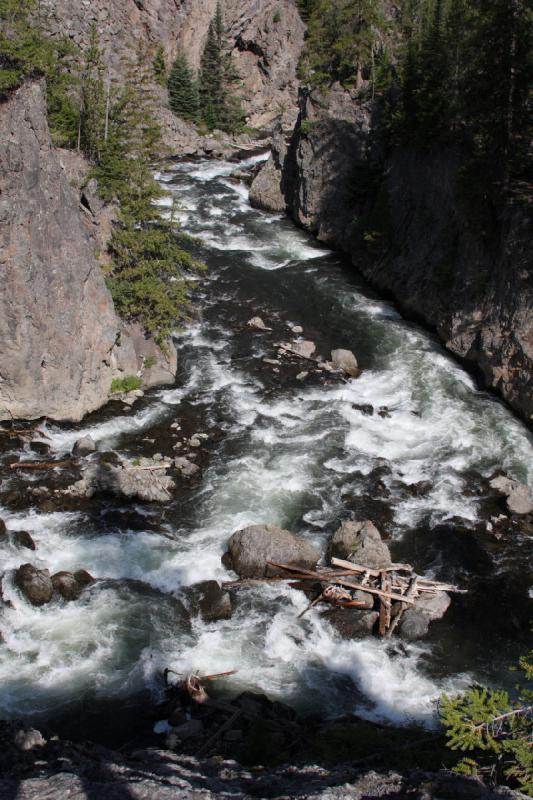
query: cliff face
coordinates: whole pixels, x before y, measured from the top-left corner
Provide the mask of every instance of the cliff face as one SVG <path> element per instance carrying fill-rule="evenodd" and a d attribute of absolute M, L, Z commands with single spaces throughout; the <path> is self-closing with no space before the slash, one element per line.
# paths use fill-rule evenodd
<path fill-rule="evenodd" d="M 102 245 L 101 235 L 111 221 L 101 208 L 98 213 L 82 208 L 71 170 L 67 170 L 68 158 L 51 147 L 42 83 L 30 83 L 15 92 L 8 101 L 0 105 L 0 263 L 3 281 L 0 285 L 0 418 L 32 418 L 47 416 L 56 419 L 78 420 L 107 401 L 113 376 L 137 373 L 142 365 L 143 347 L 153 348 L 153 342 L 139 345 L 138 336 L 121 329 L 96 254 Z M 161 377 L 158 370 L 144 383 L 168 381 L 175 366 L 175 353 L 170 353 L 170 368 Z"/>
<path fill-rule="evenodd" d="M 112 77 L 121 78 L 141 41 L 154 49 L 162 45 L 169 66 L 179 48 L 183 48 L 193 68 L 198 68 L 210 21 L 215 12 L 217 0 L 94 0 L 90 3 L 74 4 L 69 0 L 41 0 L 41 12 L 51 33 L 66 35 L 83 50 L 88 44 L 92 25 L 96 26 L 105 63 Z M 255 127 L 269 126 L 275 118 L 281 118 L 288 124 L 294 124 L 298 85 L 296 69 L 305 29 L 298 13 L 295 0 L 226 0 L 223 9 L 234 66 L 242 84 L 238 90 L 251 125 Z M 172 121 L 164 112 L 161 117 L 164 133 Z"/>
<path fill-rule="evenodd" d="M 435 328 L 449 350 L 472 364 L 482 374 L 487 386 L 497 391 L 530 425 L 533 420 L 533 270 L 530 247 L 533 223 L 530 207 L 517 200 L 505 206 L 490 235 L 481 235 L 482 226 L 460 195 L 458 176 L 463 161 L 460 153 L 450 150 L 425 151 L 407 147 L 395 150 L 380 169 L 376 169 L 383 157 L 373 134 L 380 122 L 372 103 L 362 104 L 338 86 L 325 95 L 301 93 L 300 116 L 282 168 L 270 179 L 281 188 L 288 211 L 296 221 L 319 237 L 351 255 L 356 266 L 376 287 L 392 295 L 403 309 Z"/>

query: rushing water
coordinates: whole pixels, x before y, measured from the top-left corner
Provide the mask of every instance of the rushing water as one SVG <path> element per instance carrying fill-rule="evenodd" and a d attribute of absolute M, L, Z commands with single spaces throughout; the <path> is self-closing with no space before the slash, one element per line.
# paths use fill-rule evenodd
<path fill-rule="evenodd" d="M 21 564 L 21 552 L 4 543 L 4 597 L 12 602 L 1 618 L 0 669 L 0 713 L 16 716 L 96 718 L 102 729 L 109 724 L 109 708 L 124 710 L 144 689 L 155 690 L 161 668 L 215 672 L 238 668 L 225 687 L 231 693 L 250 687 L 308 710 L 329 714 L 356 713 L 391 722 L 433 722 L 435 698 L 444 690 L 459 689 L 473 679 L 501 679 L 521 644 L 528 585 L 528 541 L 516 533 L 512 541 L 456 532 L 448 522 L 455 516 L 473 525 L 480 514 L 479 497 L 465 490 L 499 467 L 530 484 L 533 478 L 532 441 L 523 426 L 496 400 L 477 390 L 471 379 L 427 333 L 401 319 L 392 306 L 376 297 L 347 266 L 282 217 L 251 210 L 245 186 L 232 180 L 233 163 L 209 162 L 171 166 L 158 177 L 178 202 L 178 219 L 201 241 L 195 248 L 209 266 L 197 289 L 198 318 L 177 336 L 181 369 L 175 386 L 150 392 L 129 414 L 114 415 L 109 409 L 76 426 L 47 426 L 54 449 L 67 452 L 78 437 L 89 432 L 102 448 L 112 448 L 130 455 L 151 453 L 170 441 L 171 423 L 193 417 L 209 435 L 210 461 L 200 484 L 160 509 L 139 505 L 127 510 L 109 500 L 95 500 L 90 511 L 46 514 L 34 511 L 3 515 L 11 528 L 31 531 L 38 549 L 24 559 L 54 571 L 84 568 L 100 579 L 74 603 L 56 602 L 38 609 L 27 604 L 13 587 L 10 570 Z M 203 579 L 230 577 L 219 562 L 229 535 L 249 522 L 274 522 L 312 540 L 324 551 L 328 536 L 350 512 L 384 515 L 376 522 L 392 536 L 393 556 L 410 559 L 419 570 L 447 579 L 470 581 L 470 594 L 456 598 L 446 619 L 434 625 L 427 640 L 417 644 L 342 639 L 316 609 L 297 620 L 307 601 L 302 593 L 276 584 L 240 592 L 233 619 L 210 624 L 185 619 L 179 600 L 184 588 Z M 326 357 L 332 347 L 348 347 L 355 352 L 364 371 L 359 379 L 329 386 L 282 381 L 262 359 L 276 357 L 275 336 L 246 329 L 245 321 L 256 313 L 275 326 L 297 322 Z M 379 475 L 387 496 L 375 504 L 373 470 L 386 465 Z M 405 488 L 420 481 L 430 481 L 431 491 L 417 498 Z M 387 407 L 389 415 L 365 415 L 354 405 Z"/>

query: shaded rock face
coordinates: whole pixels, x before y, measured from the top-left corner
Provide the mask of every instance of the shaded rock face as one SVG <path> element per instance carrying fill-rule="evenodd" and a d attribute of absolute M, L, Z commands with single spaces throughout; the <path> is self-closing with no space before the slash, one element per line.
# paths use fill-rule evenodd
<path fill-rule="evenodd" d="M 255 177 L 250 187 L 249 200 L 253 207 L 273 213 L 285 211 L 286 207 L 286 202 L 281 189 L 282 168 L 286 155 L 286 146 L 282 135 L 278 132 L 273 141 L 271 155 Z"/>
<path fill-rule="evenodd" d="M 517 200 L 507 206 L 491 228 L 499 233 L 484 241 L 460 197 L 457 180 L 463 163 L 460 153 L 443 148 L 437 150 L 397 149 L 384 162 L 383 178 L 379 191 L 370 197 L 368 175 L 384 158 L 372 133 L 379 127 L 379 114 L 371 102 L 360 102 L 349 92 L 335 85 L 327 94 L 301 92 L 299 119 L 282 169 L 281 187 L 289 212 L 295 220 L 324 241 L 350 254 L 367 279 L 381 290 L 393 295 L 400 307 L 434 327 L 450 352 L 475 366 L 489 388 L 496 390 L 528 423 L 533 423 L 533 264 L 529 244 L 533 231 L 533 219 L 525 204 Z M 370 236 L 372 243 L 362 249 L 362 232 Z M 356 235 L 358 221 L 362 227 Z"/>
<path fill-rule="evenodd" d="M 222 560 L 225 567 L 234 571 L 242 578 L 256 578 L 281 574 L 281 571 L 269 566 L 267 562 L 271 560 L 278 563 L 292 564 L 309 569 L 314 569 L 320 557 L 320 553 L 313 545 L 289 532 L 274 525 L 267 524 L 250 526 L 233 534 L 228 542 L 228 550 L 224 555 Z"/>
<path fill-rule="evenodd" d="M 49 137 L 42 83 L 28 83 L 0 106 L 0 265 L 3 278 L 0 289 L 0 418 L 32 418 L 47 416 L 56 419 L 77 420 L 106 402 L 112 377 L 110 359 L 120 327 L 79 208 L 75 190 L 69 185 Z"/>
<path fill-rule="evenodd" d="M 216 0 L 94 0 L 87 4 L 72 4 L 71 0 L 42 0 L 40 7 L 48 30 L 66 35 L 83 50 L 88 46 L 92 24 L 96 25 L 105 63 L 112 77 L 123 78 L 125 66 L 141 41 L 153 50 L 162 45 L 169 67 L 179 47 L 185 51 L 192 66 L 198 68 L 210 21 L 216 10 Z M 227 0 L 223 5 L 233 65 L 240 80 L 239 92 L 251 126 L 261 128 L 272 126 L 273 119 L 280 118 L 290 125 L 294 123 L 298 87 L 296 68 L 303 41 L 305 27 L 298 13 L 295 0 L 255 0 L 251 2 Z M 173 143 L 176 137 L 172 117 L 163 112 L 160 116 L 165 141 Z M 162 109 L 167 99 L 162 96 Z"/>

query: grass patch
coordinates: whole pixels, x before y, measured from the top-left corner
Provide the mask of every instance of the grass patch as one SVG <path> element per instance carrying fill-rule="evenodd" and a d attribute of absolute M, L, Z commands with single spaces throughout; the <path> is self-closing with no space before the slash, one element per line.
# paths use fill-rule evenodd
<path fill-rule="evenodd" d="M 127 393 L 141 388 L 142 384 L 142 380 L 137 376 L 132 375 L 122 378 L 114 378 L 111 385 L 111 394 L 122 393 Z"/>

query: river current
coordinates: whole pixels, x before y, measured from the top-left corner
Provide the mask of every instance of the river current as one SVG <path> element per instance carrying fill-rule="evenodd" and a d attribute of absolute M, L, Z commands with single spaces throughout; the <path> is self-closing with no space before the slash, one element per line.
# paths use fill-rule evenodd
<path fill-rule="evenodd" d="M 363 282 L 353 269 L 283 217 L 251 209 L 246 186 L 230 176 L 238 167 L 225 161 L 170 164 L 157 177 L 170 193 L 162 205 L 177 203 L 177 218 L 198 241 L 193 250 L 209 267 L 195 289 L 196 317 L 176 335 L 180 368 L 175 386 L 150 391 L 126 414 L 108 408 L 77 425 L 47 424 L 52 448 L 66 454 L 81 435 L 90 434 L 101 447 L 130 455 L 150 454 L 171 436 L 171 424 L 193 419 L 209 437 L 210 458 L 200 483 L 160 509 L 136 503 L 128 509 L 110 499 L 95 501 L 92 511 L 44 513 L 33 510 L 1 514 L 11 529 L 30 530 L 38 549 L 24 558 L 49 571 L 85 569 L 100 579 L 75 602 L 32 607 L 13 588 L 10 571 L 22 563 L 20 551 L 2 543 L 4 597 L 12 602 L 0 618 L 0 715 L 52 720 L 72 733 L 68 719 L 97 739 L 114 721 L 133 718 L 147 694 L 157 694 L 162 668 L 210 673 L 238 669 L 223 687 L 230 695 L 245 689 L 264 692 L 301 710 L 333 715 L 353 713 L 391 723 L 435 723 L 435 699 L 444 691 L 457 691 L 475 680 L 514 682 L 506 668 L 524 648 L 524 617 L 531 581 L 529 543 L 522 533 L 500 539 L 462 530 L 480 520 L 480 497 L 470 488 L 498 468 L 529 484 L 533 481 L 532 437 L 501 403 L 481 390 L 429 333 L 406 321 Z M 187 586 L 205 579 L 230 580 L 220 560 L 230 533 L 252 522 L 273 522 L 309 539 L 325 550 L 328 537 L 350 513 L 372 519 L 389 537 L 393 558 L 408 559 L 421 572 L 468 585 L 469 594 L 454 598 L 451 609 L 422 642 L 342 639 L 316 609 L 297 620 L 307 601 L 303 593 L 277 584 L 240 591 L 233 619 L 209 624 L 183 618 L 178 601 Z M 274 327 L 298 324 L 326 358 L 335 346 L 353 349 L 363 370 L 361 377 L 341 384 L 285 383 L 263 358 L 276 359 L 276 340 L 245 325 L 256 314 Z M 408 488 L 423 481 L 431 488 L 419 495 Z M 237 165 L 241 171 L 261 159 L 257 157 Z M 362 413 L 371 404 L 376 413 Z"/>

